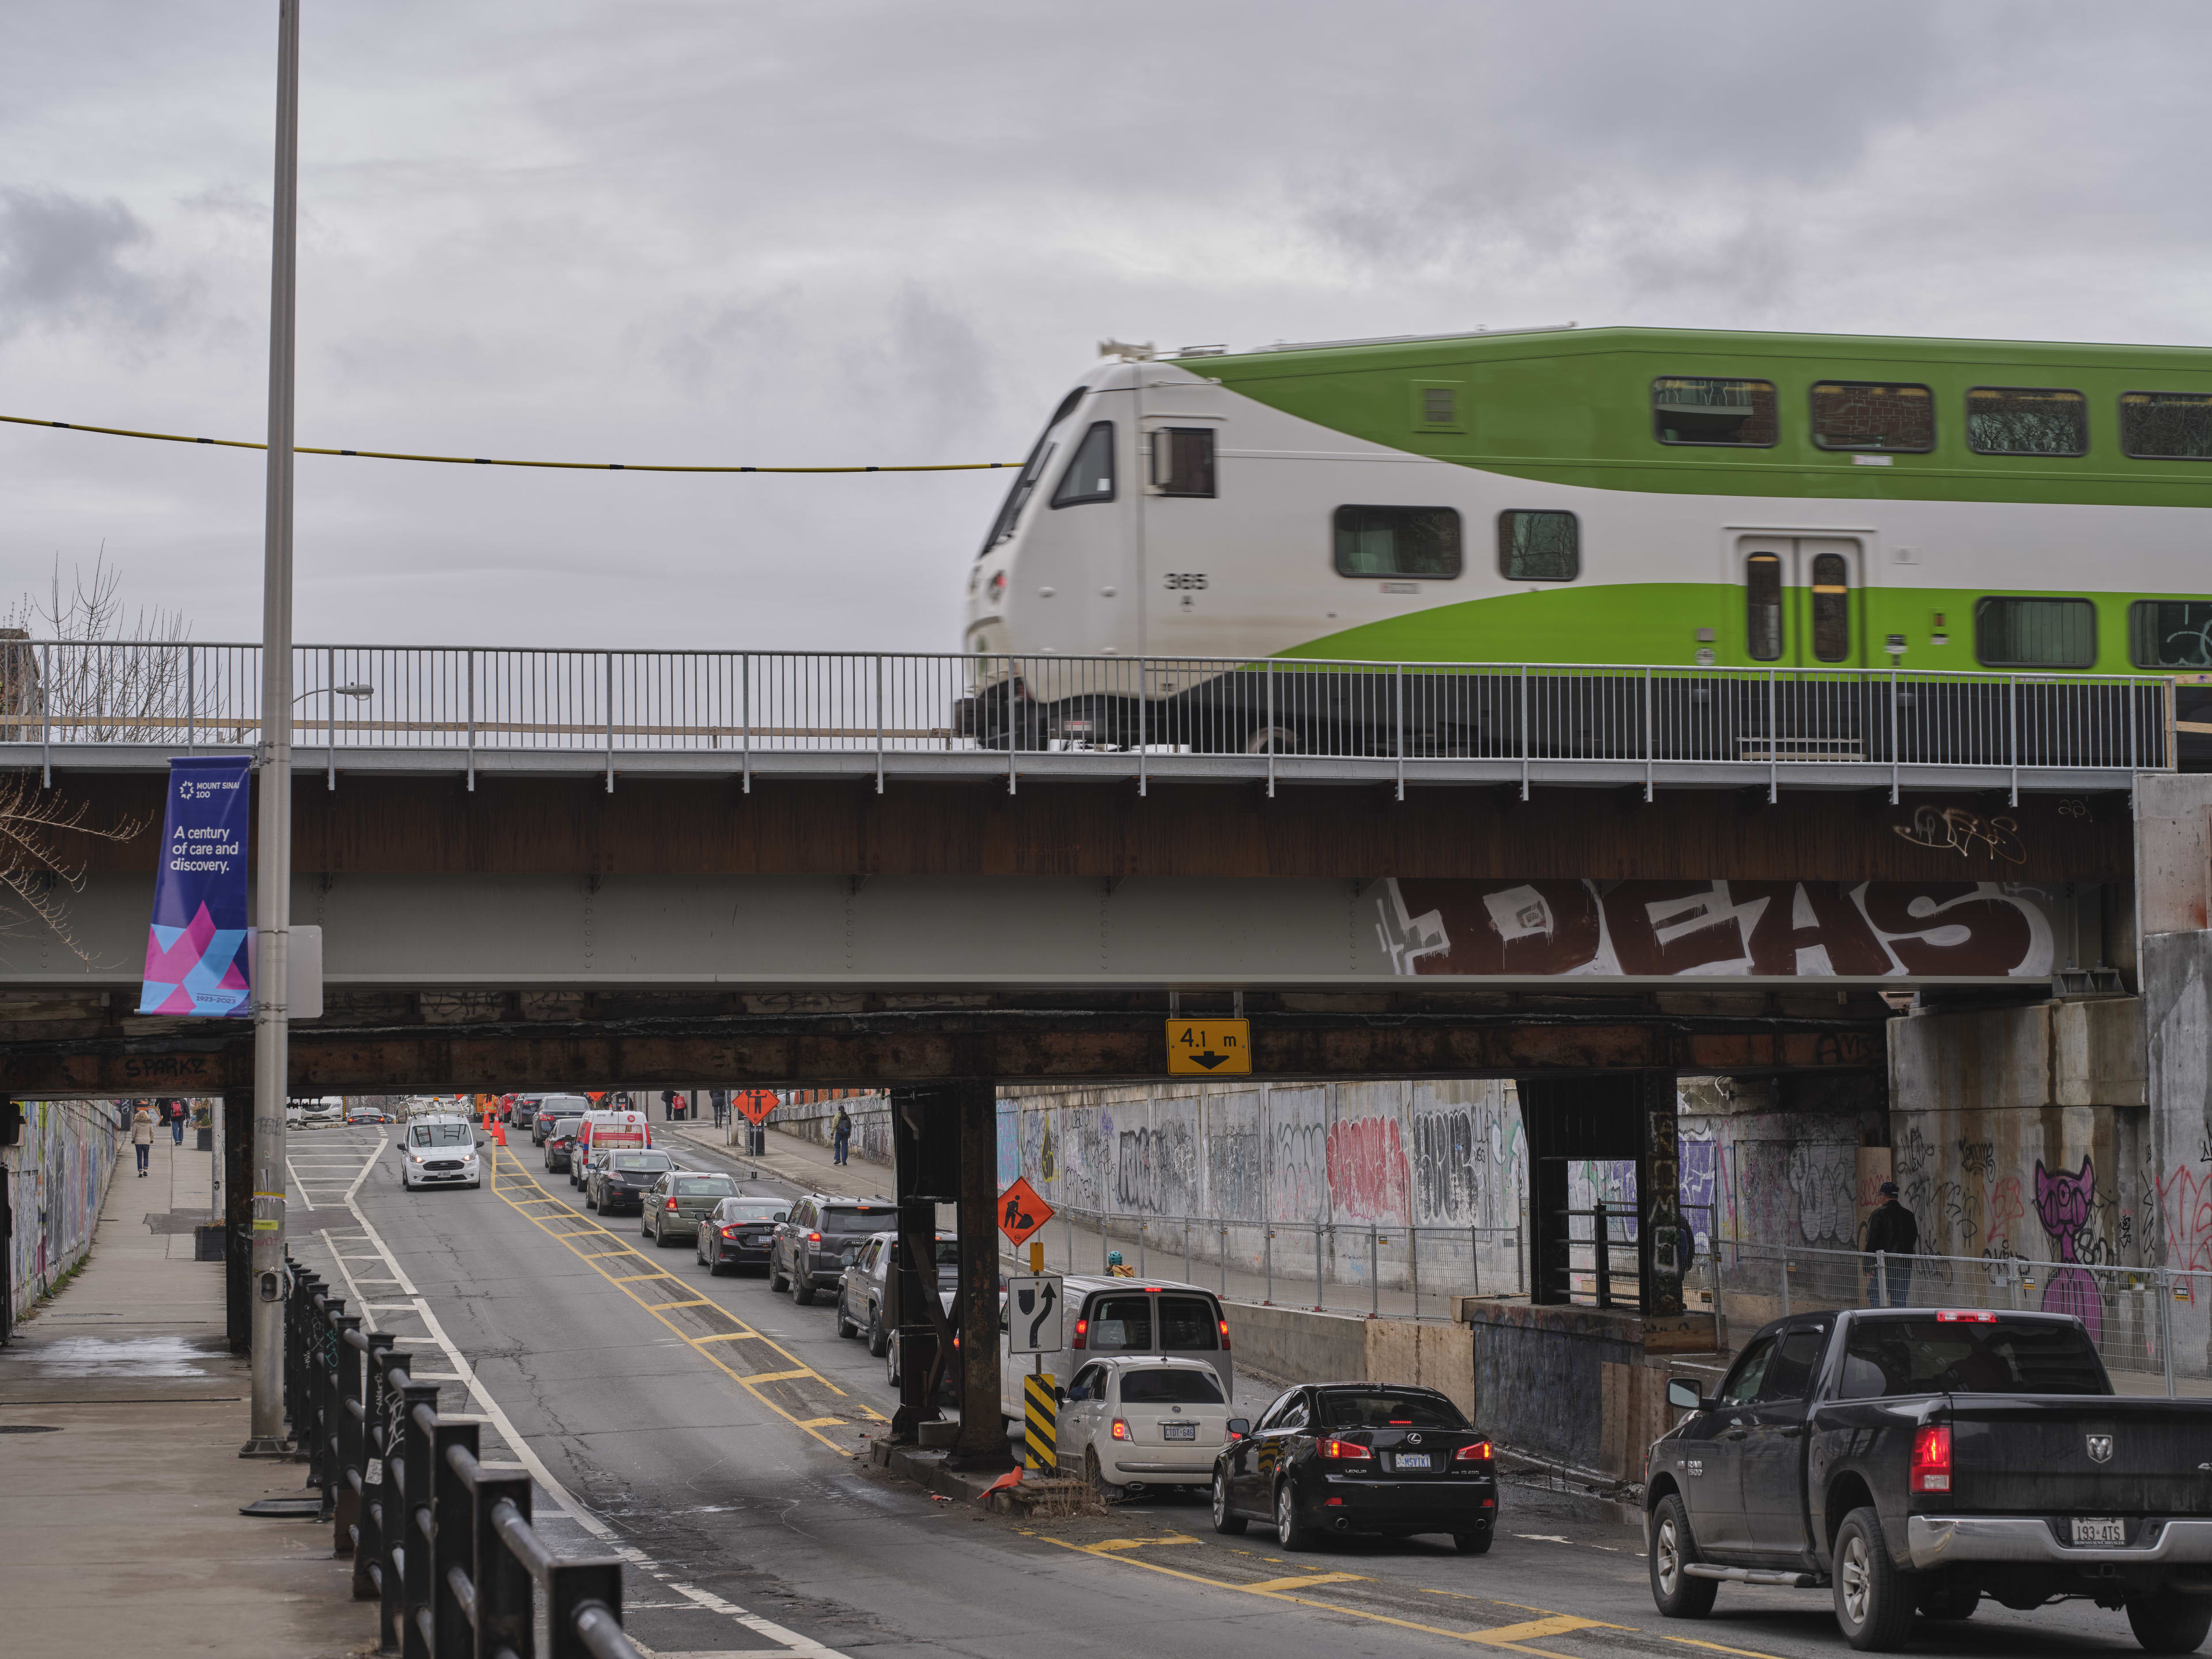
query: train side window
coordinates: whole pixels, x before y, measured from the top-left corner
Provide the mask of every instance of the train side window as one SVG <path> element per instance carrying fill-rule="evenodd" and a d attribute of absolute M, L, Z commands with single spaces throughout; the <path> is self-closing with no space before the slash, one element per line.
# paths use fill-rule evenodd
<path fill-rule="evenodd" d="M 2130 656 L 2136 666 L 2146 669 L 2212 670 L 2212 601 L 2199 599 L 2136 601 L 2130 609 Z"/>
<path fill-rule="evenodd" d="M 1660 377 L 1651 383 L 1655 431 L 1658 442 L 1672 445 L 1711 445 L 1766 447 L 1777 443 L 1778 428 L 1775 386 L 1767 380 L 1705 377 Z"/>
<path fill-rule="evenodd" d="M 1936 434 L 1934 401 L 1929 388 L 1923 385 L 1851 382 L 1818 382 L 1811 389 L 1813 438 L 1821 449 L 1910 453 L 1932 451 Z"/>
<path fill-rule="evenodd" d="M 1850 571 L 1847 559 L 1838 553 L 1816 554 L 1811 564 L 1811 634 L 1814 655 L 1823 663 L 1847 661 L 1850 654 Z"/>
<path fill-rule="evenodd" d="M 1151 469 L 1152 487 L 1160 495 L 1195 497 L 1216 496 L 1215 434 L 1212 428 L 1161 428 L 1151 434 Z"/>
<path fill-rule="evenodd" d="M 1334 514 L 1334 558 L 1338 574 L 1352 577 L 1416 576 L 1446 580 L 1457 578 L 1462 571 L 1461 517 L 1455 508 L 1359 505 L 1338 507 Z"/>
<path fill-rule="evenodd" d="M 1577 516 L 1571 512 L 1510 510 L 1498 514 L 1498 567 L 1501 575 L 1510 581 L 1573 581 L 1579 576 L 1579 538 Z"/>
<path fill-rule="evenodd" d="M 2094 603 L 2081 599 L 1990 597 L 1978 601 L 1975 614 L 1976 653 L 1982 665 L 1988 667 L 2088 669 L 2096 662 L 2096 615 Z"/>
<path fill-rule="evenodd" d="M 1114 501 L 1115 493 L 1113 422 L 1101 421 L 1091 425 L 1078 447 L 1052 498 L 1050 506 L 1055 509 L 1075 505 Z"/>
<path fill-rule="evenodd" d="M 2166 459 L 2212 459 L 2212 395 L 2180 392 L 2130 392 L 2121 396 L 2119 407 L 2121 451 L 2130 458 Z"/>
<path fill-rule="evenodd" d="M 1751 554 L 1746 562 L 1747 653 L 1755 660 L 1773 661 L 1782 657 L 1784 647 L 1782 561 L 1778 555 L 1765 552 Z"/>
<path fill-rule="evenodd" d="M 2079 391 L 2059 389 L 1975 387 L 1966 393 L 1966 429 L 1970 447 L 1976 453 L 2081 456 L 2088 449 L 2087 399 Z"/>

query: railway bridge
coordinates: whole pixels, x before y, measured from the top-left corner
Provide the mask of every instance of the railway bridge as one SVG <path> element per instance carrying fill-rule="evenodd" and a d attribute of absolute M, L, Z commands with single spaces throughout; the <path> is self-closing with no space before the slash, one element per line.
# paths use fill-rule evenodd
<path fill-rule="evenodd" d="M 1470 695 L 1436 665 L 1337 665 L 1368 714 L 1323 724 L 1282 714 L 1317 694 L 1244 665 L 1237 693 L 1156 744 L 1095 747 L 1070 714 L 1096 685 L 1073 663 L 718 653 L 430 652 L 305 646 L 295 760 L 294 922 L 323 928 L 323 1012 L 293 1026 L 290 1089 L 302 1095 L 690 1084 L 889 1087 L 902 1102 L 902 1197 L 959 1199 L 964 1233 L 986 1249 L 996 1187 L 992 1102 L 1000 1085 L 1132 1082 L 1164 1075 L 1170 1018 L 1244 1017 L 1257 1079 L 1513 1078 L 1540 1169 L 1571 1158 L 1633 1158 L 1640 1192 L 1672 1206 L 1677 1078 L 1770 1078 L 1779 1097 L 1887 1099 L 1893 1060 L 1887 1029 L 1906 1010 L 1963 1022 L 2134 988 L 2139 969 L 2137 798 L 2146 779 L 2166 786 L 2181 744 L 2163 682 L 1509 668 L 1455 670 L 1507 717 L 1440 744 L 1419 708 Z M 15 1097 L 247 1091 L 250 1028 L 135 1013 L 169 757 L 252 749 L 258 732 L 252 648 L 193 646 L 127 672 L 65 662 L 70 647 L 12 648 L 9 763 L 91 825 L 138 829 L 62 848 L 82 884 L 65 898 L 68 938 L 19 936 L 0 952 L 0 1086 Z M 1106 664 L 1098 672 L 1139 689 L 1157 665 Z M 108 705 L 75 687 L 137 687 L 129 707 Z M 1709 731 L 1684 725 L 1698 707 L 1733 711 Z M 1018 696 L 1058 716 L 1003 718 Z"/>

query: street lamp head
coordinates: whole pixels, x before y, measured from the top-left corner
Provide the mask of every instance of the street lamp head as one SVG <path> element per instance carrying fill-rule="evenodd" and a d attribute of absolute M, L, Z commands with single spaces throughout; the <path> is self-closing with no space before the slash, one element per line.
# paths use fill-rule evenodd
<path fill-rule="evenodd" d="M 350 684 L 325 688 L 315 688 L 298 693 L 292 700 L 295 704 L 310 697 L 331 696 L 340 696 L 358 700 L 366 700 L 373 695 L 374 687 L 366 684 Z"/>

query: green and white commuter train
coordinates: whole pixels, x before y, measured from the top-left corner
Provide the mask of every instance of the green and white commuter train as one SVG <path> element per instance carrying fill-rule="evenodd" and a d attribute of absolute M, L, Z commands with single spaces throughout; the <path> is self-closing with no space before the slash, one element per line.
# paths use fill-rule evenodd
<path fill-rule="evenodd" d="M 1055 657 L 1555 665 L 2179 674 L 2212 666 L 2212 349 L 1571 326 L 1151 356 L 1117 347 L 1061 401 L 1007 495 L 969 577 L 964 648 L 1004 659 L 999 708 L 1024 696 L 1023 664 Z M 1186 694 L 1206 677 L 1184 672 L 1146 678 L 1150 698 Z"/>

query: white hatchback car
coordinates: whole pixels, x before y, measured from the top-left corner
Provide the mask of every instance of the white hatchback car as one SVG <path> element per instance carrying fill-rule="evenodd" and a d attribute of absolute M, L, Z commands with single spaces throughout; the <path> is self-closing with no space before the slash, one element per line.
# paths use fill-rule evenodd
<path fill-rule="evenodd" d="M 1081 1367 L 1060 1395 L 1057 1452 L 1062 1468 L 1076 1464 L 1102 1497 L 1109 1500 L 1158 1486 L 1203 1486 L 1210 1484 L 1216 1455 L 1234 1434 L 1245 1432 L 1212 1364 L 1193 1359 L 1153 1356 L 1095 1359 Z"/>
<path fill-rule="evenodd" d="M 443 1184 L 480 1188 L 482 1180 L 475 1123 L 471 1118 L 440 1114 L 415 1117 L 404 1125 L 395 1144 L 401 1153 L 401 1178 L 404 1189 Z"/>

